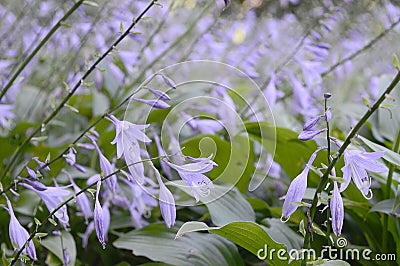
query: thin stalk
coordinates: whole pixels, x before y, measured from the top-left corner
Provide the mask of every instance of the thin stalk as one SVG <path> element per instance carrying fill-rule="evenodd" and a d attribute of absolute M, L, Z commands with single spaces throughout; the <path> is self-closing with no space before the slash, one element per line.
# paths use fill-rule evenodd
<path fill-rule="evenodd" d="M 382 243 L 382 251 L 385 252 L 387 251 L 389 234 L 390 234 L 389 230 L 388 229 L 389 216 L 387 214 L 383 214 L 383 223 L 382 232 L 383 236 Z M 389 199 L 391 196 L 391 188 L 394 170 L 395 167 L 394 164 L 390 164 L 385 190 L 384 199 Z M 393 146 L 392 150 L 395 152 L 399 152 L 400 140 L 400 128 L 395 143 Z"/>
<path fill-rule="evenodd" d="M 20 74 L 35 56 L 40 50 L 47 42 L 52 36 L 63 24 L 68 17 L 85 1 L 83 0 L 79 0 L 79 1 L 75 3 L 73 7 L 69 10 L 65 14 L 53 27 L 31 53 L 23 62 L 8 82 L 4 87 L 0 93 L 0 101 L 2 98 L 13 84 Z"/>
<path fill-rule="evenodd" d="M 328 167 L 321 178 L 321 179 L 314 194 L 313 200 L 310 209 L 310 218 L 312 222 L 315 216 L 318 200 L 320 194 L 327 183 L 329 178 L 328 178 L 330 173 L 346 149 L 350 144 L 352 139 L 372 114 L 378 109 L 381 104 L 400 81 L 400 70 L 394 78 L 390 84 L 375 103 L 372 105 L 350 132 L 343 143 L 338 152 L 334 155 L 332 160 Z M 306 231 L 306 234 L 304 239 L 303 248 L 310 248 L 310 232 Z"/>
<path fill-rule="evenodd" d="M 15 151 L 9 163 L 5 169 L 0 179 L 0 181 L 4 179 L 8 172 L 11 168 L 24 148 L 37 133 L 40 132 L 41 128 L 46 126 L 60 111 L 69 100 L 83 83 L 86 78 L 96 69 L 98 65 L 106 56 L 112 52 L 123 39 L 130 34 L 130 32 L 135 26 L 158 0 L 153 0 L 142 12 L 131 24 L 123 34 L 103 53 L 91 66 L 83 75 L 68 94 L 55 109 L 37 128 L 33 131 Z"/>

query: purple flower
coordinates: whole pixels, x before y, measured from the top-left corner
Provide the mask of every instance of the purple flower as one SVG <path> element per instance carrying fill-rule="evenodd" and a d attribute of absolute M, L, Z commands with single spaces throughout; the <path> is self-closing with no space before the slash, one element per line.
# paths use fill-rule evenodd
<path fill-rule="evenodd" d="M 153 88 L 148 88 L 149 91 L 159 99 L 164 100 L 171 100 L 171 98 L 164 92 L 159 90 L 151 89 Z"/>
<path fill-rule="evenodd" d="M 304 124 L 303 129 L 305 131 L 312 131 L 314 127 L 319 121 L 321 117 L 322 116 L 318 116 L 316 117 L 315 117 L 310 120 Z"/>
<path fill-rule="evenodd" d="M 64 188 L 60 187 L 47 187 L 41 183 L 37 181 L 32 181 L 25 179 L 25 183 L 19 183 L 23 186 L 36 192 L 42 200 L 51 214 L 57 207 L 63 203 L 64 201 L 63 197 L 68 197 L 71 193 Z M 69 221 L 69 218 L 66 205 L 61 206 L 54 214 L 62 225 L 67 226 Z"/>
<path fill-rule="evenodd" d="M 140 102 L 151 106 L 152 107 L 160 109 L 165 109 L 170 108 L 170 105 L 161 100 L 157 99 L 158 100 L 149 100 L 137 98 L 131 98 L 134 100 L 138 102 Z"/>
<path fill-rule="evenodd" d="M 309 171 L 310 167 L 315 159 L 317 154 L 321 150 L 326 148 L 319 148 L 311 155 L 309 160 L 306 166 L 300 174 L 292 181 L 290 185 L 287 193 L 285 199 L 282 209 L 282 214 L 281 221 L 287 221 L 290 217 L 296 210 L 299 207 L 291 203 L 300 202 L 304 196 L 307 186 L 307 178 Z M 282 219 L 286 217 L 286 220 Z"/>
<path fill-rule="evenodd" d="M 107 177 L 106 182 L 108 186 L 108 187 L 111 191 L 115 192 L 116 182 L 117 184 L 117 179 L 115 174 L 111 174 L 114 172 L 114 167 L 109 161 L 103 154 L 97 144 L 93 140 L 93 145 L 94 145 L 97 152 L 98 152 L 100 163 L 100 168 L 105 178 L 106 177 Z"/>
<path fill-rule="evenodd" d="M 101 187 L 101 181 L 97 181 L 97 187 L 95 203 L 94 214 L 94 225 L 97 237 L 103 248 L 104 250 L 105 246 L 105 241 L 106 235 L 104 223 L 104 213 L 99 201 L 99 194 Z"/>
<path fill-rule="evenodd" d="M 172 176 L 170 168 L 166 162 L 162 159 L 160 159 L 160 162 L 163 173 L 170 179 L 172 178 Z M 155 134 L 154 133 L 154 138 L 158 151 L 159 156 L 165 156 L 167 155 L 165 151 L 161 145 L 159 137 Z"/>
<path fill-rule="evenodd" d="M 299 134 L 298 139 L 304 141 L 310 140 L 314 138 L 314 137 L 327 130 L 325 127 L 324 129 L 318 130 L 311 130 L 303 131 Z"/>
<path fill-rule="evenodd" d="M 162 78 L 165 83 L 170 87 L 174 89 L 176 89 L 176 86 L 172 79 L 168 77 L 165 75 L 161 75 Z"/>
<path fill-rule="evenodd" d="M 89 200 L 85 193 L 80 193 L 76 198 L 76 202 L 78 207 L 82 212 L 82 213 L 85 218 L 86 223 L 87 223 L 89 218 L 93 216 L 93 213 L 91 209 Z M 77 186 L 72 177 L 69 173 L 64 170 L 62 170 L 67 176 L 69 179 L 74 190 L 75 194 L 76 194 L 82 190 Z"/>
<path fill-rule="evenodd" d="M 13 105 L 0 104 L 0 127 L 4 128 L 8 128 L 10 126 L 11 122 L 11 121 L 14 117 L 14 115 L 12 111 L 13 107 Z"/>
<path fill-rule="evenodd" d="M 44 168 L 42 169 L 46 171 L 50 171 L 50 170 L 49 166 L 45 166 L 47 163 L 47 159 L 46 162 L 43 162 L 38 159 L 38 157 L 33 157 L 32 159 L 36 161 L 41 169 L 42 168 Z"/>
<path fill-rule="evenodd" d="M 197 158 L 198 162 L 181 165 L 176 165 L 172 163 L 167 162 L 170 167 L 176 170 L 184 182 L 190 187 L 191 191 L 195 198 L 197 203 L 199 200 L 199 195 L 204 197 L 209 195 L 210 191 L 213 187 L 211 180 L 202 173 L 211 171 L 217 164 L 208 158 Z"/>
<path fill-rule="evenodd" d="M 169 228 L 175 224 L 176 216 L 175 200 L 172 194 L 165 185 L 162 181 L 161 177 L 157 169 L 153 166 L 152 167 L 155 173 L 160 187 L 159 192 L 159 200 L 160 210 L 167 227 Z"/>
<path fill-rule="evenodd" d="M 370 189 L 371 181 L 366 171 L 367 170 L 374 172 L 383 172 L 387 171 L 387 166 L 375 161 L 382 157 L 386 152 L 369 152 L 354 150 L 346 150 L 344 153 L 344 158 L 345 166 L 341 169 L 343 173 L 344 183 L 341 183 L 340 192 L 344 191 L 347 187 L 351 179 L 352 179 L 357 188 L 362 192 L 363 196 L 368 199 L 372 196 L 372 192 Z M 367 198 L 367 196 L 371 191 L 371 196 Z"/>
<path fill-rule="evenodd" d="M 282 91 L 277 90 L 276 85 L 276 76 L 274 72 L 272 72 L 271 76 L 270 74 L 270 79 L 266 88 L 263 93 L 268 102 L 270 108 L 273 108 L 275 105 L 277 100 L 283 97 L 284 95 Z"/>
<path fill-rule="evenodd" d="M 330 121 L 332 116 L 330 108 L 328 107 L 326 111 L 324 116 L 327 123 L 328 122 Z"/>
<path fill-rule="evenodd" d="M 137 143 L 138 141 L 145 142 L 152 142 L 142 131 L 150 126 L 149 124 L 145 125 L 138 125 L 125 121 L 118 120 L 115 116 L 109 114 L 109 117 L 113 123 L 116 129 L 116 135 L 114 139 L 110 144 L 117 144 L 117 158 L 120 158 L 124 152 L 124 149 L 131 143 Z"/>
<path fill-rule="evenodd" d="M 37 178 L 36 173 L 36 172 L 27 166 L 26 165 L 26 169 L 27 171 L 29 176 L 35 179 Z"/>
<path fill-rule="evenodd" d="M 8 198 L 8 197 L 5 196 L 8 208 L 7 209 L 8 212 L 10 216 L 9 230 L 9 234 L 10 240 L 12 245 L 15 250 L 18 250 L 24 247 L 26 247 L 22 250 L 22 254 L 26 254 L 27 255 L 33 260 L 37 260 L 35 248 L 34 244 L 32 240 L 29 241 L 27 246 L 25 246 L 26 241 L 29 239 L 29 234 L 27 230 L 23 227 L 21 225 L 17 219 L 13 211 L 11 203 Z"/>
<path fill-rule="evenodd" d="M 339 191 L 338 186 L 336 181 L 334 181 L 334 188 L 332 194 L 333 197 L 330 200 L 330 209 L 332 221 L 332 229 L 334 233 L 336 236 L 340 236 L 343 224 L 344 216 L 344 208 L 342 198 Z"/>
<path fill-rule="evenodd" d="M 72 147 L 71 147 L 68 152 L 68 154 L 62 156 L 66 159 L 67 164 L 68 164 L 75 167 L 78 171 L 85 173 L 86 171 L 86 169 L 82 166 L 76 163 L 76 150 Z"/>

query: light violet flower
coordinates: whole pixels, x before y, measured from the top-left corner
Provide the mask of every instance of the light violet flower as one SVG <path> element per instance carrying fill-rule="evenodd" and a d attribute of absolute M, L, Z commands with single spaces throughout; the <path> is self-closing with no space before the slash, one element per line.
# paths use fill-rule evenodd
<path fill-rule="evenodd" d="M 165 185 L 162 181 L 161 177 L 157 169 L 153 166 L 152 167 L 155 173 L 160 187 L 159 192 L 159 200 L 160 210 L 167 227 L 169 228 L 175 224 L 176 216 L 176 211 L 175 202 L 174 198 L 172 194 Z"/>
<path fill-rule="evenodd" d="M 19 250 L 25 246 L 24 250 L 23 248 L 22 254 L 26 254 L 27 255 L 33 260 L 37 260 L 35 248 L 34 244 L 32 240 L 29 241 L 27 246 L 24 245 L 29 238 L 29 234 L 27 230 L 23 227 L 21 225 L 17 219 L 12 208 L 11 202 L 9 201 L 8 197 L 5 196 L 7 204 L 7 210 L 10 216 L 9 230 L 9 234 L 10 240 L 12 245 L 15 250 Z"/>
<path fill-rule="evenodd" d="M 199 196 L 205 197 L 209 195 L 210 191 L 213 187 L 212 181 L 207 177 L 202 174 L 212 170 L 217 164 L 208 158 L 197 158 L 198 162 L 181 165 L 176 165 L 172 163 L 168 162 L 167 163 L 170 167 L 176 170 L 182 179 L 189 187 L 197 202 L 199 201 Z"/>
<path fill-rule="evenodd" d="M 46 162 L 41 161 L 37 158 L 39 157 L 33 157 L 32 159 L 36 161 L 40 168 L 44 168 L 42 169 L 46 171 L 50 171 L 50 170 L 49 166 L 45 166 L 47 162 L 47 159 Z"/>
<path fill-rule="evenodd" d="M 341 169 L 343 173 L 344 183 L 341 183 L 340 192 L 344 191 L 347 187 L 352 179 L 357 188 L 360 190 L 365 198 L 369 199 L 372 197 L 372 192 L 370 189 L 371 181 L 366 171 L 367 170 L 374 172 L 383 172 L 387 171 L 387 166 L 375 161 L 382 157 L 386 152 L 369 152 L 354 150 L 346 150 L 344 153 L 344 158 L 345 166 Z M 368 197 L 369 192 L 371 195 Z"/>
<path fill-rule="evenodd" d="M 319 148 L 311 155 L 308 162 L 306 166 L 300 174 L 292 181 L 290 185 L 287 193 L 285 199 L 282 209 L 282 214 L 281 221 L 286 222 L 290 217 L 294 213 L 298 207 L 297 205 L 294 205 L 291 203 L 300 202 L 304 196 L 307 186 L 307 179 L 310 168 L 309 168 L 312 164 L 315 159 L 318 152 L 326 148 Z"/>
<path fill-rule="evenodd" d="M 95 203 L 94 212 L 94 225 L 97 237 L 103 248 L 104 249 L 106 244 L 105 243 L 106 235 L 104 221 L 104 213 L 101 205 L 99 201 L 99 194 L 101 187 L 101 181 L 97 181 L 97 187 Z"/>
<path fill-rule="evenodd" d="M 76 163 L 76 156 L 77 150 L 76 152 L 75 148 L 71 147 L 68 152 L 69 153 L 62 156 L 66 159 L 67 164 L 73 166 L 79 171 L 85 173 L 86 171 L 86 169 L 82 166 Z"/>
<path fill-rule="evenodd" d="M 81 211 L 85 219 L 86 223 L 88 222 L 89 218 L 93 216 L 93 213 L 91 209 L 89 200 L 85 193 L 80 193 L 76 198 L 76 202 L 78 207 Z M 82 190 L 77 186 L 72 177 L 67 171 L 63 170 L 62 170 L 67 176 L 69 179 L 74 190 L 75 194 L 76 194 Z"/>
<path fill-rule="evenodd" d="M 26 165 L 26 169 L 28 173 L 28 175 L 34 179 L 38 178 L 37 177 L 36 172 L 32 169 L 27 166 Z"/>
<path fill-rule="evenodd" d="M 165 83 L 170 87 L 174 89 L 176 89 L 176 86 L 173 80 L 165 75 L 161 75 L 162 78 Z"/>
<path fill-rule="evenodd" d="M 71 192 L 62 187 L 48 187 L 37 181 L 32 181 L 25 179 L 25 183 L 19 183 L 23 186 L 36 192 L 42 200 L 50 213 L 52 212 L 61 205 L 64 201 L 63 197 L 69 197 Z M 66 205 L 61 206 L 54 214 L 57 219 L 58 219 L 63 226 L 68 226 L 69 218 Z"/>
<path fill-rule="evenodd" d="M 309 130 L 303 131 L 299 134 L 298 139 L 304 141 L 310 140 L 314 138 L 314 137 L 327 130 L 325 127 L 324 129 L 318 130 Z"/>
<path fill-rule="evenodd" d="M 171 170 L 167 163 L 164 160 L 160 159 L 160 164 L 163 172 L 170 180 L 172 177 Z M 154 138 L 158 152 L 159 156 L 165 156 L 167 155 L 160 142 L 160 140 L 156 133 L 155 135 L 154 133 Z"/>
<path fill-rule="evenodd" d="M 330 200 L 330 209 L 332 221 L 332 229 L 334 233 L 336 236 L 340 236 L 343 224 L 344 216 L 344 210 L 343 201 L 339 191 L 338 186 L 336 181 L 334 181 L 334 187 L 332 192 L 332 196 L 333 196 Z"/>
<path fill-rule="evenodd" d="M 145 125 L 138 125 L 131 123 L 127 121 L 122 121 L 118 119 L 112 115 L 108 115 L 114 125 L 116 129 L 116 135 L 114 139 L 110 144 L 117 144 L 117 158 L 120 158 L 124 152 L 125 147 L 130 143 L 137 143 L 138 141 L 145 142 L 152 142 L 142 131 L 150 126 L 149 124 Z"/>
<path fill-rule="evenodd" d="M 149 100 L 137 98 L 132 98 L 132 100 L 143 103 L 155 108 L 161 109 L 165 109 L 170 108 L 170 105 L 161 100 L 157 99 L 158 100 Z"/>
<path fill-rule="evenodd" d="M 115 174 L 111 174 L 114 172 L 114 167 L 109 161 L 103 154 L 95 141 L 93 141 L 93 145 L 94 145 L 97 152 L 99 156 L 100 164 L 100 168 L 103 173 L 104 177 L 107 177 L 106 182 L 108 186 L 109 189 L 113 192 L 115 192 L 116 185 L 117 181 L 117 178 Z"/>
<path fill-rule="evenodd" d="M 155 96 L 162 100 L 171 100 L 171 99 L 168 95 L 168 94 L 162 91 L 153 89 L 152 88 L 148 88 L 149 91 Z"/>

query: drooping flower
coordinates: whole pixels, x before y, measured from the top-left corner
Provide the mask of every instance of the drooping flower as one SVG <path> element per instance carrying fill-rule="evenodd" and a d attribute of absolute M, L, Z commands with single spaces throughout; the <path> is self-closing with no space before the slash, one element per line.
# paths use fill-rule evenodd
<path fill-rule="evenodd" d="M 48 171 L 50 171 L 50 169 L 48 165 L 45 164 L 47 164 L 47 160 L 44 162 L 39 160 L 38 157 L 33 157 L 32 159 L 36 161 L 40 168 L 43 168 L 43 170 Z"/>
<path fill-rule="evenodd" d="M 25 178 L 24 183 L 19 184 L 23 186 L 36 192 L 42 200 L 50 213 L 54 211 L 57 207 L 58 208 L 58 209 L 54 214 L 57 219 L 65 226 L 68 226 L 69 218 L 66 205 L 62 205 L 59 209 L 58 206 L 64 202 L 64 197 L 69 197 L 71 192 L 62 187 L 54 187 L 46 186 L 41 183 L 37 181 L 31 181 Z"/>
<path fill-rule="evenodd" d="M 160 210 L 167 227 L 169 228 L 175 224 L 176 216 L 175 200 L 172 194 L 165 185 L 162 181 L 161 177 L 157 169 L 153 166 L 152 165 L 153 170 L 155 173 L 157 180 L 159 184 L 159 200 Z"/>
<path fill-rule="evenodd" d="M 85 193 L 80 193 L 76 198 L 76 202 L 78 207 L 81 211 L 83 215 L 85 218 L 86 223 L 87 223 L 89 218 L 93 216 L 93 213 L 91 209 L 89 200 Z M 75 194 L 76 194 L 82 190 L 77 186 L 72 177 L 67 171 L 63 170 L 62 170 L 67 176 L 69 179 L 74 190 Z"/>
<path fill-rule="evenodd" d="M 340 236 L 343 224 L 344 216 L 344 210 L 343 201 L 339 191 L 337 182 L 335 180 L 334 182 L 334 187 L 332 193 L 332 197 L 330 200 L 330 209 L 332 221 L 332 229 L 334 233 L 336 236 Z"/>
<path fill-rule="evenodd" d="M 151 89 L 153 88 L 148 88 L 149 91 L 155 96 L 162 100 L 171 100 L 171 98 L 164 92 L 159 90 Z"/>
<path fill-rule="evenodd" d="M 155 108 L 160 109 L 165 109 L 170 108 L 170 105 L 159 99 L 155 100 L 151 100 L 136 98 L 132 98 L 132 100 L 143 103 Z"/>
<path fill-rule="evenodd" d="M 383 156 L 386 152 L 369 152 L 354 150 L 346 150 L 344 153 L 344 158 L 345 166 L 341 169 L 343 173 L 343 177 L 345 182 L 341 183 L 340 192 L 344 191 L 347 187 L 352 179 L 357 188 L 362 192 L 363 196 L 369 199 L 372 195 L 372 191 L 370 189 L 371 181 L 366 171 L 367 170 L 374 172 L 383 172 L 387 171 L 387 167 L 384 165 L 376 161 Z M 371 192 L 370 197 L 367 195 Z"/>
<path fill-rule="evenodd" d="M 304 141 L 310 140 L 312 139 L 321 133 L 327 130 L 325 127 L 324 129 L 316 130 L 309 130 L 303 131 L 299 134 L 298 139 Z"/>
<path fill-rule="evenodd" d="M 145 125 L 138 125 L 131 123 L 127 121 L 122 121 L 118 119 L 112 115 L 108 115 L 114 125 L 116 130 L 116 134 L 114 139 L 110 144 L 117 144 L 117 158 L 120 158 L 124 152 L 127 144 L 130 143 L 137 143 L 138 141 L 145 142 L 152 142 L 142 131 L 150 126 L 149 124 Z"/>
<path fill-rule="evenodd" d="M 301 201 L 304 196 L 307 186 L 307 179 L 310 167 L 315 159 L 318 152 L 326 148 L 319 148 L 311 155 L 308 162 L 306 166 L 300 174 L 292 181 L 290 185 L 287 193 L 285 199 L 282 209 L 282 214 L 281 221 L 287 221 L 290 217 L 296 210 L 298 206 L 291 203 L 301 202 Z"/>
<path fill-rule="evenodd" d="M 103 248 L 104 250 L 106 243 L 105 244 L 106 235 L 104 221 L 104 213 L 101 205 L 99 201 L 99 194 L 101 187 L 101 181 L 97 181 L 97 187 L 95 203 L 94 212 L 94 225 L 97 237 Z"/>
<path fill-rule="evenodd" d="M 202 174 L 212 170 L 217 164 L 209 158 L 196 158 L 197 162 L 182 165 L 178 165 L 168 162 L 167 163 L 170 167 L 176 170 L 182 179 L 189 187 L 197 202 L 199 201 L 199 195 L 204 197 L 209 195 L 210 191 L 213 187 L 212 181 L 207 177 Z"/>
<path fill-rule="evenodd" d="M 77 150 L 76 152 L 75 148 L 71 147 L 68 151 L 68 153 L 63 155 L 63 156 L 66 160 L 67 164 L 73 166 L 79 171 L 85 173 L 86 171 L 86 169 L 82 166 L 77 163 L 76 162 L 76 156 Z"/>
<path fill-rule="evenodd" d="M 172 176 L 170 168 L 166 162 L 164 160 L 160 159 L 160 164 L 163 172 L 170 180 L 172 177 Z M 154 133 L 154 138 L 158 152 L 159 156 L 165 156 L 167 155 L 160 142 L 160 140 L 156 133 L 155 135 Z"/>
<path fill-rule="evenodd" d="M 22 249 L 25 245 L 25 248 L 22 250 L 22 254 L 26 254 L 27 255 L 33 260 L 37 260 L 35 248 L 33 241 L 31 239 L 28 243 L 26 247 L 25 244 L 29 238 L 29 234 L 27 230 L 21 225 L 16 217 L 12 208 L 11 202 L 9 200 L 7 196 L 5 196 L 7 204 L 7 210 L 10 216 L 9 231 L 9 235 L 11 243 L 15 251 Z"/>
<path fill-rule="evenodd" d="M 151 142 L 151 140 L 144 134 L 143 130 L 149 127 L 149 124 L 145 125 L 138 125 L 131 123 L 127 121 L 122 121 L 118 119 L 113 115 L 109 115 L 109 117 L 113 123 L 115 127 L 116 131 L 116 135 L 114 139 L 111 144 L 117 144 L 117 158 L 119 158 L 123 155 L 129 170 L 132 175 L 139 183 L 143 181 L 144 175 L 144 170 L 143 163 L 140 162 L 141 160 L 139 141 L 144 142 Z"/>
<path fill-rule="evenodd" d="M 99 156 L 100 164 L 100 168 L 105 178 L 106 177 L 107 177 L 106 182 L 109 188 L 112 192 L 116 192 L 115 191 L 117 180 L 117 178 L 115 174 L 113 174 L 114 170 L 114 167 L 104 155 L 101 151 L 96 142 L 94 141 L 93 140 L 93 145 L 94 145 L 97 152 Z"/>

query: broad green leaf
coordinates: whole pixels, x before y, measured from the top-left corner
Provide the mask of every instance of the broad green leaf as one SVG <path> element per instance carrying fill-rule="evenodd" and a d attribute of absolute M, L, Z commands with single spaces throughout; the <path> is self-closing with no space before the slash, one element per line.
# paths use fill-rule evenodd
<path fill-rule="evenodd" d="M 69 252 L 70 259 L 70 263 L 67 265 L 75 265 L 77 251 L 75 241 L 73 237 L 70 233 L 65 231 L 61 231 L 62 239 L 62 245 L 61 242 L 61 237 L 59 236 L 51 236 L 47 237 L 41 241 L 41 244 L 47 249 L 55 255 L 62 261 L 64 261 L 64 255 L 62 247 L 67 251 Z"/>
<path fill-rule="evenodd" d="M 384 159 L 398 167 L 400 166 L 400 154 L 396 153 L 389 149 L 388 149 L 385 147 L 375 143 L 361 136 L 357 137 L 362 140 L 366 145 L 374 151 L 379 152 L 380 152 L 384 151 L 385 153 L 383 157 Z"/>
<path fill-rule="evenodd" d="M 395 199 L 388 199 L 379 202 L 374 205 L 373 206 L 370 210 L 370 212 L 379 212 L 398 217 L 400 217 L 400 212 L 399 205 L 397 206 L 395 206 Z"/>
<path fill-rule="evenodd" d="M 298 134 L 286 128 L 276 128 L 265 122 L 258 123 L 256 122 L 251 122 L 245 124 L 247 130 L 251 137 L 262 144 L 266 150 L 274 156 L 273 158 L 275 162 L 279 163 L 285 172 L 292 178 L 296 177 L 300 173 L 303 166 L 308 160 L 312 153 L 318 148 L 314 141 L 300 141 L 298 138 Z M 318 165 L 322 162 L 326 163 L 327 162 L 320 158 L 326 158 L 326 151 L 321 151 L 318 155 L 313 165 Z M 315 174 L 313 174 L 314 178 L 310 178 L 310 181 L 314 181 L 313 183 L 317 184 L 319 180 Z M 274 134 L 276 131 L 276 138 Z"/>
<path fill-rule="evenodd" d="M 239 254 L 236 246 L 227 240 L 219 236 L 195 232 L 176 239 L 175 236 L 178 228 L 167 229 L 164 224 L 152 224 L 141 229 L 128 232 L 114 242 L 113 245 L 117 248 L 132 250 L 133 254 L 137 256 L 144 256 L 154 261 L 158 261 L 175 265 L 243 265 L 243 262 Z"/>
<path fill-rule="evenodd" d="M 275 242 L 265 230 L 262 226 L 252 222 L 233 222 L 222 227 L 211 227 L 205 228 L 204 223 L 190 222 L 189 225 L 184 224 L 178 232 L 177 234 L 178 238 L 186 233 L 192 232 L 188 235 L 194 234 L 193 232 L 196 227 L 199 231 L 207 230 L 211 233 L 219 235 L 232 241 L 255 255 L 260 257 L 271 265 L 288 265 L 290 257 L 285 245 Z M 300 261 L 294 261 L 289 265 L 300 265 Z M 279 252 L 280 256 L 277 255 L 278 250 L 283 250 Z M 273 248 L 274 250 L 273 254 L 270 253 Z"/>
<path fill-rule="evenodd" d="M 287 223 L 282 223 L 279 219 L 273 218 L 266 218 L 261 222 L 267 226 L 264 229 L 270 236 L 272 239 L 278 243 L 282 243 L 285 244 L 288 250 L 293 249 L 301 249 L 302 247 L 303 242 L 303 238 L 297 233 L 290 228 Z"/>
<path fill-rule="evenodd" d="M 212 154 L 214 156 L 213 160 L 219 165 L 206 175 L 212 179 L 227 184 L 235 184 L 243 194 L 247 191 L 249 181 L 254 171 L 254 159 L 252 153 L 252 147 L 247 138 L 243 136 L 236 136 L 232 138 L 232 142 L 222 140 L 219 136 L 207 135 L 200 135 L 183 142 L 181 146 L 184 147 L 183 154 L 195 157 L 207 157 Z"/>
<path fill-rule="evenodd" d="M 210 193 L 207 197 L 200 197 L 200 201 L 205 204 L 208 209 L 210 213 L 211 219 L 215 225 L 220 226 L 236 221 L 248 221 L 255 222 L 255 213 L 249 202 L 245 198 L 234 186 L 224 186 L 214 185 L 214 187 Z M 191 195 L 190 189 L 181 181 L 167 183 L 178 187 L 188 194 Z"/>

